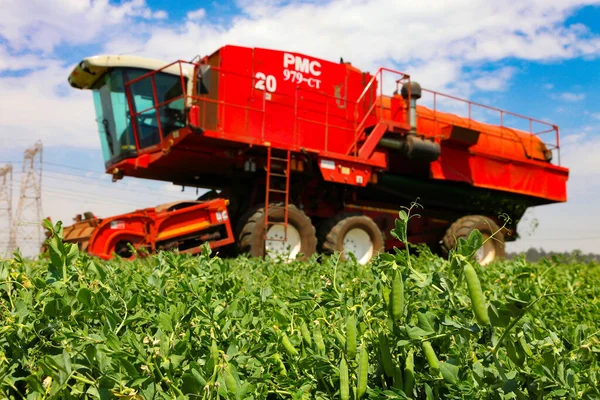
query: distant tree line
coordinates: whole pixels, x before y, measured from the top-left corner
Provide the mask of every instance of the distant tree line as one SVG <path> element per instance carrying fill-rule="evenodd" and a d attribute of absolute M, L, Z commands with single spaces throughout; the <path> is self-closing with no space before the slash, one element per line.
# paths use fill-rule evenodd
<path fill-rule="evenodd" d="M 550 259 L 555 258 L 563 262 L 576 263 L 600 263 L 600 254 L 589 253 L 585 254 L 580 250 L 574 250 L 570 252 L 552 252 L 554 251 L 547 252 L 542 249 L 531 248 L 524 252 L 506 252 L 506 259 L 512 259 L 523 254 L 525 255 L 527 261 L 532 262 L 537 262 L 543 259 Z"/>

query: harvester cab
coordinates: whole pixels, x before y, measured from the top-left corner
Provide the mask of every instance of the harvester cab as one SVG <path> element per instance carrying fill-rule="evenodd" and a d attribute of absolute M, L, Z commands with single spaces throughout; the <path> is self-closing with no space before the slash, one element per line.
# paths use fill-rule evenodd
<path fill-rule="evenodd" d="M 138 157 L 138 153 L 155 149 L 159 146 L 162 139 L 174 131 L 184 127 L 187 123 L 185 92 L 191 93 L 194 85 L 193 70 L 178 64 L 167 66 L 161 61 L 133 56 L 97 56 L 84 59 L 78 64 L 69 77 L 69 83 L 75 88 L 92 90 L 98 127 L 105 164 L 107 168 L 125 159 Z"/>

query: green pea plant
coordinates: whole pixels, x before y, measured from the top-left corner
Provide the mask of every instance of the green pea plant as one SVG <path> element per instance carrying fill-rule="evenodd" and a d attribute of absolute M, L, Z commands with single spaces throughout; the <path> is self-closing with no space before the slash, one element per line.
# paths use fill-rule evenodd
<path fill-rule="evenodd" d="M 313 257 L 307 262 L 285 262 L 252 258 L 221 259 L 206 246 L 199 256 L 167 252 L 130 259 L 99 260 L 63 241 L 61 224 L 45 224 L 50 233 L 43 254 L 36 260 L 26 260 L 17 253 L 0 263 L 0 398 L 13 399 L 370 399 L 548 399 L 600 399 L 598 373 L 600 297 L 598 265 L 567 264 L 550 259 L 533 265 L 522 259 L 498 261 L 481 268 L 472 255 L 483 242 L 479 231 L 459 240 L 447 259 L 439 258 L 426 247 L 409 244 L 406 233 L 409 220 L 415 216 L 416 204 L 400 211 L 392 233 L 404 246 L 375 257 L 366 267 L 337 254 Z"/>

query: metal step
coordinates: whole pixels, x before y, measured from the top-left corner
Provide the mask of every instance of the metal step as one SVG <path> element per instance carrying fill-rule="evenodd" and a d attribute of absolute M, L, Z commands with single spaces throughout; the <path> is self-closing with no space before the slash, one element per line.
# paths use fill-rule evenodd
<path fill-rule="evenodd" d="M 269 174 L 272 176 L 287 178 L 287 174 L 274 173 L 272 172 Z"/>

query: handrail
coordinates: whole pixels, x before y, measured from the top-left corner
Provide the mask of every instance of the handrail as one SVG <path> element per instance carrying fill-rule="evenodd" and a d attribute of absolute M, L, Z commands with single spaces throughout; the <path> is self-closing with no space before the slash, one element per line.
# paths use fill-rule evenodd
<path fill-rule="evenodd" d="M 499 108 L 459 98 L 458 97 L 423 88 L 421 92 L 433 94 L 433 117 L 420 116 L 422 118 L 432 120 L 437 124 L 441 121 L 438 115 L 439 110 L 438 97 L 454 100 L 467 105 L 468 109 L 467 125 L 470 129 L 472 123 L 483 124 L 490 124 L 480 121 L 473 121 L 472 116 L 473 106 L 486 110 L 492 111 L 499 114 L 500 122 L 498 126 L 502 129 L 516 130 L 533 136 L 540 137 L 541 135 L 554 132 L 555 134 L 555 143 L 542 142 L 549 151 L 557 150 L 558 162 L 560 166 L 560 151 L 559 130 L 558 126 L 549 122 L 526 116 L 513 112 L 504 110 Z M 516 128 L 505 123 L 506 116 L 513 117 L 528 123 L 529 129 Z M 533 144 L 530 139 L 528 144 L 523 142 L 523 139 L 519 138 L 519 140 L 526 149 L 531 153 Z M 540 131 L 534 131 L 533 127 L 533 123 L 545 126 L 550 128 Z M 457 116 L 456 113 L 446 112 L 448 114 L 453 114 Z M 449 120 L 445 122 L 451 123 Z M 501 131 L 502 136 L 504 131 Z"/>
<path fill-rule="evenodd" d="M 472 105 L 478 106 L 484 108 L 494 111 L 524 119 L 557 128 L 557 126 L 546 121 L 537 120 L 537 119 L 525 116 L 512 112 L 494 107 L 475 102 L 450 95 L 428 89 L 422 88 L 422 91 L 432 93 L 432 94 L 448 98 Z"/>
<path fill-rule="evenodd" d="M 378 74 L 380 74 L 381 68 L 372 76 L 372 78 L 371 79 L 365 87 L 361 94 L 356 101 L 355 104 L 358 104 L 366 94 L 368 90 L 376 79 Z"/>
<path fill-rule="evenodd" d="M 321 90 L 297 86 L 293 96 L 286 93 L 279 94 L 284 98 L 288 98 L 289 106 L 294 108 L 293 146 L 297 146 L 297 120 L 319 125 L 325 127 L 325 152 L 329 147 L 329 129 L 337 129 L 347 131 L 354 131 L 354 141 L 344 154 L 358 156 L 358 144 L 366 124 L 374 116 L 374 112 L 377 106 L 385 107 L 383 102 L 384 72 L 400 75 L 400 79 L 395 79 L 397 93 L 399 83 L 404 80 L 410 83 L 410 75 L 384 67 L 379 67 L 364 87 L 356 100 L 349 100 L 343 96 L 332 95 Z M 177 60 L 160 68 L 146 73 L 124 83 L 128 103 L 130 103 L 130 116 L 134 118 L 156 108 L 157 118 L 160 118 L 159 109 L 172 102 L 183 99 L 186 105 L 189 99 L 200 101 L 204 103 L 215 103 L 221 106 L 231 106 L 249 111 L 265 112 L 268 103 L 263 96 L 263 109 L 240 104 L 227 103 L 227 101 L 188 94 L 185 78 L 190 78 L 189 71 L 194 71 L 201 64 L 182 60 Z M 506 116 L 518 118 L 529 122 L 529 134 L 536 136 L 555 132 L 556 140 L 555 144 L 544 143 L 549 151 L 560 150 L 558 127 L 554 124 L 501 109 L 423 88 L 422 91 L 433 95 L 433 113 L 431 117 L 421 115 L 420 118 L 431 119 L 437 124 L 440 122 L 438 114 L 442 112 L 438 103 L 439 97 L 450 99 L 468 105 L 468 121 L 464 121 L 470 126 L 473 122 L 482 123 L 471 119 L 473 106 L 499 113 L 500 119 L 500 127 L 509 129 L 504 120 Z M 159 102 L 156 92 L 156 86 L 153 76 L 177 64 L 179 65 L 182 93 L 171 99 Z M 151 76 L 154 104 L 142 111 L 134 111 L 131 87 L 136 83 Z M 324 120 L 309 120 L 298 115 L 298 105 L 299 101 L 317 104 L 325 107 Z M 354 109 L 339 117 L 348 122 L 348 128 L 335 123 L 339 116 L 329 115 L 335 107 L 330 107 L 331 99 L 340 100 Z M 212 70 L 219 74 L 234 75 L 248 80 L 254 90 L 257 77 L 235 71 L 231 71 L 218 67 L 212 67 Z M 373 100 L 361 107 L 367 96 L 373 89 L 374 82 L 378 82 L 379 86 L 373 96 Z M 318 95 L 319 99 L 299 97 L 300 91 L 306 91 Z M 538 132 L 534 132 L 533 123 L 543 125 L 549 128 Z M 136 124 L 133 124 L 136 146 L 140 151 Z M 409 122 L 410 107 L 407 103 L 406 112 L 406 121 Z M 163 139 L 167 132 L 162 132 L 161 126 L 159 136 Z M 287 101 L 282 101 L 279 105 L 288 106 Z M 184 64 L 188 65 L 184 74 Z M 203 119 L 205 119 L 205 111 L 203 108 Z M 560 151 L 558 157 L 560 166 Z"/>
<path fill-rule="evenodd" d="M 398 71 L 383 67 L 380 67 L 369 82 L 355 103 L 357 106 L 355 109 L 355 136 L 354 141 L 349 150 L 350 154 L 354 149 L 354 155 L 357 156 L 358 150 L 358 140 L 367 121 L 377 105 L 377 98 L 381 102 L 383 94 L 383 71 L 401 75 L 401 78 L 396 80 L 397 84 L 401 79 L 407 79 L 410 83 L 410 75 L 403 72 Z M 363 98 L 377 78 L 379 77 L 380 88 L 374 99 L 373 103 L 365 113 L 363 118 L 359 124 L 357 118 L 358 112 L 358 106 Z M 407 112 L 408 114 L 408 107 Z"/>

